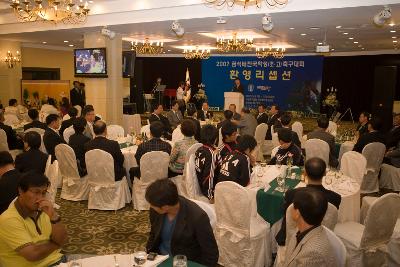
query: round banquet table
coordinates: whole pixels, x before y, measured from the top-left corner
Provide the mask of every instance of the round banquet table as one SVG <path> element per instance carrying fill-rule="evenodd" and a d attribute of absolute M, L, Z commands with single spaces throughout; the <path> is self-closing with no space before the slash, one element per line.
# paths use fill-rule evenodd
<path fill-rule="evenodd" d="M 160 264 L 159 263 L 158 267 L 172 267 L 173 265 L 173 259 L 174 258 L 170 257 L 168 259 L 164 261 Z M 188 260 L 187 263 L 187 267 L 205 267 L 205 266 L 195 262 L 191 261 Z"/>
<path fill-rule="evenodd" d="M 112 267 L 116 266 L 123 267 L 132 267 L 134 262 L 133 258 L 133 254 L 113 254 L 111 255 L 91 256 L 76 260 L 69 260 L 68 263 L 62 263 L 57 266 L 60 267 L 68 267 L 73 261 L 80 263 L 82 267 Z M 170 265 L 161 264 L 170 258 L 167 256 L 158 255 L 154 261 L 147 261 L 140 267 L 145 267 L 168 266 L 172 266 L 172 259 Z M 202 265 L 191 265 L 188 261 L 188 266 L 192 266 L 197 267 Z"/>

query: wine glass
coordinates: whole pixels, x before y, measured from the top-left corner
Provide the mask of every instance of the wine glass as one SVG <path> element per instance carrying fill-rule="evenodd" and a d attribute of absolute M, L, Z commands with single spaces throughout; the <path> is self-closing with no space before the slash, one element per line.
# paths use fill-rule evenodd
<path fill-rule="evenodd" d="M 278 168 L 279 170 L 281 168 L 282 164 L 282 159 L 278 158 L 276 160 L 276 165 Z"/>
<path fill-rule="evenodd" d="M 184 255 L 176 255 L 175 257 L 174 255 L 173 262 L 173 267 L 187 267 L 187 257 Z"/>
<path fill-rule="evenodd" d="M 264 173 L 263 170 L 263 169 L 260 164 L 261 163 L 256 163 L 256 173 L 258 177 L 262 177 Z"/>
<path fill-rule="evenodd" d="M 275 190 L 279 192 L 284 192 L 285 177 L 281 175 L 280 174 L 277 178 L 277 182 L 278 186 Z"/>
<path fill-rule="evenodd" d="M 134 261 L 137 266 L 141 266 L 144 265 L 147 259 L 147 253 L 143 251 L 138 251 L 133 254 L 134 258 Z"/>

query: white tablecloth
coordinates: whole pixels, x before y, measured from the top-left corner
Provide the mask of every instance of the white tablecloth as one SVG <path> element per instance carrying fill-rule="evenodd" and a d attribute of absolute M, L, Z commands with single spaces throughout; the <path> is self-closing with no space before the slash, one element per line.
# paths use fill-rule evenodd
<path fill-rule="evenodd" d="M 338 159 L 340 163 L 341 158 L 345 152 L 352 151 L 354 147 L 355 143 L 352 141 L 344 141 L 346 142 L 342 143 L 340 147 Z"/>
<path fill-rule="evenodd" d="M 96 256 L 78 260 L 76 261 L 80 263 L 82 267 L 113 267 L 117 266 L 122 267 L 130 267 L 134 266 L 134 260 L 133 255 L 126 255 L 117 254 L 113 255 Z M 167 259 L 168 259 L 168 255 L 164 256 L 158 255 L 154 261 L 148 261 L 140 267 L 151 267 L 156 266 Z M 61 267 L 69 267 L 68 263 L 63 263 L 58 266 Z"/>

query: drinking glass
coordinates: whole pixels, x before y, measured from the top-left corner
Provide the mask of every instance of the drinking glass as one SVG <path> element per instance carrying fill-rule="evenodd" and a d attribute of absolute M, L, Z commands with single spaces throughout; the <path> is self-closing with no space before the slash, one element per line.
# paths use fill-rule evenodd
<path fill-rule="evenodd" d="M 284 183 L 285 185 L 285 177 L 281 175 L 280 174 L 277 178 L 277 182 L 278 186 L 275 190 L 279 192 L 285 192 Z"/>
<path fill-rule="evenodd" d="M 75 258 L 68 263 L 68 267 L 81 267 L 82 265 L 82 260 L 80 255 L 79 254 L 77 255 L 72 256 Z"/>
<path fill-rule="evenodd" d="M 278 168 L 279 170 L 281 168 L 282 164 L 282 160 L 277 158 L 276 161 L 276 165 Z"/>
<path fill-rule="evenodd" d="M 143 251 L 138 251 L 133 254 L 134 258 L 134 261 L 137 266 L 141 266 L 144 265 L 147 259 L 147 253 Z"/>
<path fill-rule="evenodd" d="M 176 255 L 175 257 L 174 255 L 173 262 L 173 267 L 187 267 L 187 259 L 185 255 Z"/>
<path fill-rule="evenodd" d="M 258 177 L 262 177 L 264 173 L 263 169 L 260 164 L 261 163 L 256 163 L 256 173 Z"/>

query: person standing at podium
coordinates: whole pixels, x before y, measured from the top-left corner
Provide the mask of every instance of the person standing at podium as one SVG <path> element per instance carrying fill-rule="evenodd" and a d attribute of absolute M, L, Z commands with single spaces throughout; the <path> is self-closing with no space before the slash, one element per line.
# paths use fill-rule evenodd
<path fill-rule="evenodd" d="M 244 94 L 244 90 L 242 84 L 241 86 L 241 82 L 239 78 L 236 78 L 234 82 L 234 85 L 232 89 L 232 92 L 238 92 L 242 94 Z"/>

